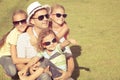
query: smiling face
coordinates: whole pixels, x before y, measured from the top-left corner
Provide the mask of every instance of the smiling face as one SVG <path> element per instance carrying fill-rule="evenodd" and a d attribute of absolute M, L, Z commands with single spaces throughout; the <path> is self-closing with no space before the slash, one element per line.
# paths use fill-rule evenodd
<path fill-rule="evenodd" d="M 57 44 L 57 40 L 54 34 L 50 33 L 50 34 L 45 37 L 44 37 L 42 42 L 43 46 L 46 50 L 53 51 L 55 48 Z"/>
<path fill-rule="evenodd" d="M 26 20 L 27 16 L 25 12 L 24 11 L 22 12 L 23 11 L 20 11 L 16 12 L 13 16 L 13 24 L 16 28 L 18 31 L 23 32 L 24 32 L 27 26 Z"/>
<path fill-rule="evenodd" d="M 48 27 L 49 21 L 49 17 L 48 13 L 46 9 L 41 9 L 37 11 L 36 12 L 32 18 L 31 19 L 31 23 L 35 25 L 35 27 L 38 27 L 39 29 L 43 29 Z"/>
<path fill-rule="evenodd" d="M 64 8 L 60 6 L 56 6 L 55 8 L 54 6 L 50 15 L 50 19 L 51 18 L 53 22 L 58 23 L 56 24 L 61 25 L 65 22 L 65 18 L 68 16 L 65 14 L 65 12 Z"/>

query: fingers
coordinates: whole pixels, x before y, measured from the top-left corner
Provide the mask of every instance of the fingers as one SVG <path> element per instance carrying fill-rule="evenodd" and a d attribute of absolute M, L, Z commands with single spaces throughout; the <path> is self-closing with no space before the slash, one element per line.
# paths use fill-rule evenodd
<path fill-rule="evenodd" d="M 54 78 L 54 80 L 62 80 L 62 79 L 61 75 L 60 77 Z"/>
<path fill-rule="evenodd" d="M 49 66 L 48 66 L 44 69 L 44 73 L 45 72 L 49 71 Z"/>

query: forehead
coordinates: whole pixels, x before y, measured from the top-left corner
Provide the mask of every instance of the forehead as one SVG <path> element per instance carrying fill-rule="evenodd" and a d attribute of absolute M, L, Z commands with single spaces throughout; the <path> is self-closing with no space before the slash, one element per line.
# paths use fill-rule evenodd
<path fill-rule="evenodd" d="M 13 20 L 19 21 L 18 20 L 26 19 L 26 15 L 22 13 L 19 13 L 13 16 Z"/>
<path fill-rule="evenodd" d="M 50 34 L 43 38 L 43 41 L 47 42 L 45 41 L 51 41 L 51 39 L 55 38 L 55 35 L 52 33 L 50 33 Z"/>
<path fill-rule="evenodd" d="M 62 9 L 64 8 L 59 7 L 55 7 L 57 8 L 54 8 L 52 13 L 64 13 L 66 12 Z"/>
<path fill-rule="evenodd" d="M 37 10 L 34 15 L 35 16 L 37 16 L 47 14 L 47 10 L 45 9 L 39 9 L 41 10 Z"/>

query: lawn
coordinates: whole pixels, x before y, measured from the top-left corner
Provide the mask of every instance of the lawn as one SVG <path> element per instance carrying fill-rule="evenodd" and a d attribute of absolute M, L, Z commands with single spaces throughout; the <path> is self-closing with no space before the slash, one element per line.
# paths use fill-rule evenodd
<path fill-rule="evenodd" d="M 51 4 L 49 5 L 56 3 L 60 4 L 64 6 L 68 15 L 67 19 L 66 20 L 70 28 L 70 37 L 76 39 L 79 45 L 75 46 L 71 46 L 73 53 L 75 64 L 75 70 L 73 74 L 73 76 L 75 79 L 76 80 L 120 80 L 120 69 L 119 71 L 120 65 L 119 61 L 120 59 L 120 12 L 120 0 L 37 0 L 41 2 L 41 4 Z M 12 12 L 16 9 L 22 9 L 26 10 L 27 6 L 32 2 L 36 0 L 23 0 L 21 3 L 21 0 L 0 0 L 0 26 L 0 36 L 1 38 L 3 34 L 10 30 L 10 28 L 12 28 L 11 18 Z M 0 73 L 0 80 L 5 80 L 2 73 Z"/>

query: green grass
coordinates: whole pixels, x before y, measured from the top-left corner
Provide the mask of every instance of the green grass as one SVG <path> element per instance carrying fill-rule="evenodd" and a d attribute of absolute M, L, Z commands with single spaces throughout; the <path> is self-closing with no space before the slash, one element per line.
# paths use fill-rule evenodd
<path fill-rule="evenodd" d="M 120 1 L 118 0 L 38 0 L 42 3 L 40 4 L 50 4 L 57 3 L 61 4 L 65 7 L 66 11 L 66 13 L 68 13 L 67 21 L 70 28 L 70 37 L 71 37 L 77 40 L 79 46 L 76 46 L 72 47 L 74 54 L 73 52 L 76 67 L 75 68 L 75 72 L 73 73 L 73 77 L 77 80 L 120 80 L 120 69 L 119 71 L 120 65 L 119 61 L 120 59 L 120 13 L 120 9 L 119 11 L 120 5 Z M 11 0 L 13 1 L 7 0 L 0 0 L 0 25 L 1 25 L 0 30 L 0 37 L 12 27 L 11 20 L 11 16 L 12 12 L 16 9 L 20 9 L 21 8 L 25 10 L 29 3 L 33 2 L 35 0 L 23 0 L 22 2 L 19 0 Z M 0 76 L 0 80 L 5 80 L 1 78 Z"/>

